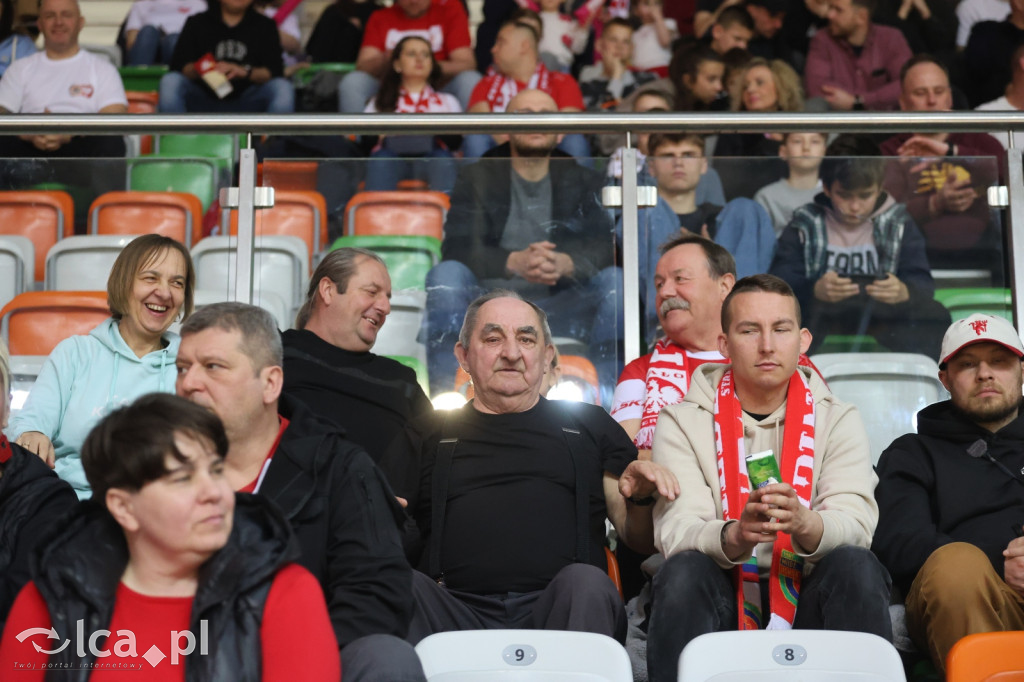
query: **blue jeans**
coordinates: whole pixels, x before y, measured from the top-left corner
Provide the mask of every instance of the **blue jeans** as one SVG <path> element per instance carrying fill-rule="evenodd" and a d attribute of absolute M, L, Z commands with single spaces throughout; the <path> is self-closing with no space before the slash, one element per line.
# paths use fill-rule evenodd
<path fill-rule="evenodd" d="M 558 149 L 574 157 L 587 167 L 593 167 L 592 154 L 589 143 L 582 134 L 574 133 L 565 135 L 558 145 Z M 463 137 L 462 149 L 464 158 L 469 159 L 475 159 L 480 157 L 487 151 L 496 146 L 494 139 L 491 135 L 483 134 L 471 134 Z"/>
<path fill-rule="evenodd" d="M 274 78 L 262 84 L 252 84 L 235 97 L 220 100 L 203 82 L 190 80 L 178 71 L 170 71 L 161 78 L 159 90 L 159 112 L 164 113 L 211 112 L 216 113 L 292 113 L 294 109 L 294 90 L 291 82 L 283 78 Z"/>
<path fill-rule="evenodd" d="M 736 597 L 732 573 L 722 569 L 708 556 L 698 551 L 684 551 L 670 557 L 654 575 L 647 650 L 648 675 L 650 682 L 675 682 L 680 654 L 687 643 L 699 635 L 736 629 L 738 621 Z M 888 610 L 891 584 L 887 571 L 868 549 L 845 545 L 830 551 L 802 581 L 794 628 L 867 632 L 892 641 L 892 628 Z"/>
<path fill-rule="evenodd" d="M 378 79 L 366 72 L 355 70 L 345 75 L 339 85 L 339 111 L 343 113 L 362 113 L 370 100 L 377 93 L 380 83 Z M 474 70 L 468 70 L 455 75 L 440 91 L 454 95 L 459 101 L 464 111 L 468 109 L 470 97 L 475 86 L 482 77 L 480 73 Z"/>
<path fill-rule="evenodd" d="M 169 64 L 179 35 L 178 33 L 170 34 L 163 34 L 157 27 L 147 25 L 140 29 L 132 46 L 128 51 L 126 57 L 127 64 L 131 66 L 142 66 L 158 64 Z"/>
<path fill-rule="evenodd" d="M 420 157 L 398 157 L 381 148 L 370 155 L 371 159 L 366 165 L 365 189 L 369 191 L 394 190 L 400 180 L 412 178 L 426 181 L 432 190 L 450 193 L 455 183 L 456 175 L 456 165 L 451 152 L 445 149 L 436 148 L 427 155 Z"/>
<path fill-rule="evenodd" d="M 586 342 L 588 346 L 588 357 L 598 371 L 603 394 L 606 386 L 613 389 L 618 373 L 618 342 L 623 337 L 622 306 L 622 269 L 608 266 L 586 281 L 553 290 L 551 295 L 532 300 L 548 314 L 552 334 L 557 337 L 567 337 Z M 426 278 L 427 308 L 422 336 L 426 339 L 431 395 L 453 390 L 457 362 L 454 356 L 454 350 L 468 305 L 485 291 L 468 267 L 459 262 L 446 260 L 431 269 Z"/>

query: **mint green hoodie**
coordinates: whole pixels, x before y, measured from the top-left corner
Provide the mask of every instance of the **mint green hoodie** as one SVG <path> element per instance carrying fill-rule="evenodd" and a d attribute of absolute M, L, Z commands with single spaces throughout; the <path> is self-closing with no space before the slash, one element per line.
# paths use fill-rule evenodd
<path fill-rule="evenodd" d="M 180 339 L 175 333 L 166 332 L 163 336 L 165 347 L 139 358 L 120 336 L 117 320 L 110 318 L 85 335 L 72 336 L 59 343 L 46 360 L 22 410 L 12 416 L 7 432 L 12 439 L 27 431 L 39 431 L 51 439 L 55 450 L 57 474 L 74 488 L 81 500 L 92 495 L 80 461 L 80 450 L 89 431 L 106 414 L 146 393 L 174 391 L 176 372 L 175 361 Z"/>

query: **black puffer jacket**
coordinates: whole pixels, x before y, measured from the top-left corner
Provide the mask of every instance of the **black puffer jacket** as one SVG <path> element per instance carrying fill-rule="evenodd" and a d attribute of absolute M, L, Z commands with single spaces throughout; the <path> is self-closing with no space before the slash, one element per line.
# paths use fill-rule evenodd
<path fill-rule="evenodd" d="M 9 444 L 11 457 L 3 466 L 3 474 L 0 478 L 0 632 L 18 593 L 30 578 L 29 559 L 39 539 L 56 519 L 61 517 L 77 504 L 77 497 L 69 484 L 62 480 L 36 456 L 15 444 Z M 0 450 L 8 443 L 0 433 Z"/>
<path fill-rule="evenodd" d="M 999 575 L 1003 575 L 1003 551 L 1024 523 L 1024 414 L 994 434 L 968 420 L 945 401 L 925 408 L 918 413 L 918 434 L 908 434 L 896 439 L 882 455 L 878 465 L 879 483 L 875 491 L 880 517 L 871 547 L 889 571 L 895 583 L 905 592 L 930 554 L 941 546 L 953 542 L 967 542 L 983 550 Z M 1013 480 L 1009 474 L 984 456 L 974 457 L 967 450 L 978 441 L 983 441 L 989 453 L 1019 480 Z"/>
<path fill-rule="evenodd" d="M 200 567 L 199 584 L 192 606 L 190 630 L 200 632 L 200 620 L 208 621 L 210 655 L 188 657 L 185 677 L 188 682 L 213 682 L 223 680 L 260 682 L 261 674 L 260 634 L 263 607 L 276 572 L 299 555 L 287 522 L 275 507 L 262 498 L 237 493 L 233 527 L 227 544 Z M 105 629 L 111 620 L 118 586 L 129 557 L 123 531 L 106 509 L 94 501 L 82 502 L 72 517 L 42 542 L 35 563 L 34 582 L 46 602 L 53 626 L 61 639 L 75 639 L 76 622 L 82 619 L 85 633 Z M 49 663 L 56 664 L 45 679 L 55 682 L 86 682 L 91 671 L 80 664 L 93 661 L 93 657 L 78 658 L 75 646 L 67 646 L 61 653 L 51 656 Z"/>

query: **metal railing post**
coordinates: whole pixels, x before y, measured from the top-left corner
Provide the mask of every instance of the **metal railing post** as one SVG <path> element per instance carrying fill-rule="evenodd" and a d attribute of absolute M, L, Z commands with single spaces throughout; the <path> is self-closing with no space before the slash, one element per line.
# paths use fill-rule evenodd
<path fill-rule="evenodd" d="M 1007 187 L 1009 199 L 1007 242 L 1009 272 L 1008 278 L 1013 296 L 1013 311 L 1015 324 L 1019 333 L 1024 322 L 1024 299 L 1021 295 L 1024 290 L 1024 162 L 1022 162 L 1022 150 L 1012 146 L 1012 130 L 1010 135 L 1011 145 L 1007 152 Z"/>

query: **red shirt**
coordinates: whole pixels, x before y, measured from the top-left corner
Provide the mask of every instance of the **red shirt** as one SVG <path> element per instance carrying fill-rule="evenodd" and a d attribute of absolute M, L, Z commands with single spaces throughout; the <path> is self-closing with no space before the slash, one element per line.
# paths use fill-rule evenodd
<path fill-rule="evenodd" d="M 411 19 L 396 5 L 373 12 L 367 22 L 362 45 L 376 48 L 384 52 L 390 52 L 406 35 L 418 35 L 426 39 L 431 45 L 436 60 L 441 61 L 449 59 L 450 53 L 455 49 L 471 46 L 468 16 L 459 0 L 433 0 L 430 7 L 424 15 Z"/>
<path fill-rule="evenodd" d="M 289 420 L 279 415 L 279 431 L 276 438 L 266 456 L 262 467 L 256 478 L 236 492 L 253 493 L 257 492 L 257 486 L 260 482 L 265 472 L 269 467 L 270 463 L 283 435 L 289 424 Z"/>
<path fill-rule="evenodd" d="M 260 633 L 263 681 L 295 679 L 298 672 L 303 680 L 336 681 L 342 679 L 338 648 L 319 583 L 306 569 L 296 564 L 288 564 L 277 573 L 267 597 Z M 184 682 L 186 655 L 172 655 L 172 631 L 178 631 L 177 650 L 187 650 L 192 597 L 157 597 L 140 594 L 120 583 L 117 591 L 107 639 L 100 651 L 112 654 L 97 658 L 89 682 Z M 64 643 L 39 634 L 31 635 L 19 643 L 15 637 L 28 628 L 48 629 L 51 624 L 46 604 L 34 583 L 29 582 L 20 592 L 9 615 L 0 645 L 0 677 L 25 682 L 44 681 L 49 654 L 35 651 L 33 641 L 45 650 L 55 650 Z M 87 649 L 90 632 L 85 632 L 86 642 L 69 641 L 68 647 Z M 201 655 L 202 635 L 193 633 L 195 640 L 193 655 Z M 208 650 L 214 649 L 219 643 L 206 639 Z M 131 647 L 132 637 L 123 631 L 131 631 L 136 645 Z"/>
<path fill-rule="evenodd" d="M 499 85 L 505 77 L 495 74 L 486 76 L 478 82 L 471 95 L 469 105 L 471 107 L 478 102 L 488 101 L 491 112 L 503 112 L 512 96 L 517 92 L 534 87 L 548 93 L 554 99 L 559 110 L 569 107 L 585 110 L 582 94 L 576 80 L 567 74 L 552 71 L 548 71 L 545 78 L 540 79 L 535 83 L 514 81 L 514 92 L 503 92 Z M 499 103 L 495 102 L 495 97 L 504 99 Z"/>

